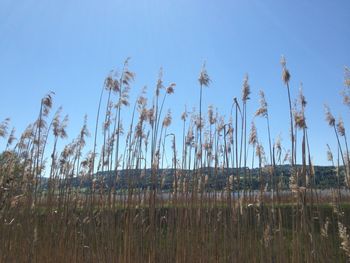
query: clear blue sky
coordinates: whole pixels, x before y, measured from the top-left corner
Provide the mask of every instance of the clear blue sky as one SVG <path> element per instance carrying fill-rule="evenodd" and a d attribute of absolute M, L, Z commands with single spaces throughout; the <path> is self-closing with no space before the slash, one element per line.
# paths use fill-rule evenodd
<path fill-rule="evenodd" d="M 248 108 L 251 117 L 258 106 L 258 90 L 264 89 L 269 104 L 273 138 L 280 133 L 287 147 L 289 132 L 287 94 L 281 80 L 280 55 L 285 54 L 291 75 L 292 96 L 297 96 L 299 83 L 303 82 L 307 105 L 307 117 L 313 159 L 316 164 L 326 164 L 326 142 L 335 147 L 334 135 L 324 120 L 323 104 L 328 102 L 335 116 L 342 115 L 346 124 L 349 124 L 350 111 L 343 105 L 339 93 L 343 86 L 343 67 L 350 64 L 350 1 L 340 1 L 298 0 L 294 1 L 254 0 L 207 1 L 203 0 L 147 0 L 141 1 L 121 0 L 61 0 L 57 1 L 43 0 L 0 0 L 0 87 L 1 91 L 0 120 L 10 116 L 19 133 L 36 118 L 41 97 L 50 90 L 55 91 L 55 107 L 62 105 L 70 117 L 69 135 L 71 140 L 77 134 L 86 112 L 89 117 L 89 126 L 92 131 L 101 86 L 110 69 L 120 69 L 125 58 L 131 56 L 130 69 L 136 72 L 136 79 L 132 86 L 132 99 L 145 84 L 153 91 L 159 68 L 163 66 L 165 82 L 177 82 L 175 93 L 168 101 L 174 114 L 172 127 L 176 132 L 180 119 L 180 114 L 185 104 L 190 108 L 198 105 L 198 75 L 202 62 L 206 59 L 208 72 L 212 80 L 211 86 L 204 93 L 204 108 L 210 104 L 216 105 L 221 113 L 228 115 L 233 96 L 241 97 L 242 82 L 245 72 L 249 74 L 252 93 Z M 263 138 L 265 127 L 263 121 L 258 121 L 258 132 Z"/>

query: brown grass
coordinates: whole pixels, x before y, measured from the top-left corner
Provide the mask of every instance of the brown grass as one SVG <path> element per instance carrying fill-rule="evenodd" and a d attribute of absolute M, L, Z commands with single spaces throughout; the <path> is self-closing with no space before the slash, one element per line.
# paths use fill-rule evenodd
<path fill-rule="evenodd" d="M 306 100 L 301 92 L 297 106 L 292 108 L 289 83 L 291 76 L 282 58 L 282 79 L 287 88 L 291 136 L 291 175 L 287 192 L 275 167 L 289 159 L 281 157 L 283 147 L 278 139 L 272 144 L 270 129 L 270 117 L 264 92 L 260 92 L 261 103 L 255 115 L 266 118 L 267 138 L 258 138 L 255 123 L 247 118 L 247 105 L 251 92 L 247 76 L 244 80 L 241 101 L 235 98 L 227 120 L 210 106 L 206 122 L 202 112 L 202 89 L 211 82 L 204 64 L 199 77 L 200 90 L 199 113 L 185 111 L 182 115 L 183 129 L 181 137 L 171 132 L 171 111 L 164 113 L 168 97 L 175 92 L 175 83 L 164 84 L 161 69 L 153 97 L 148 98 L 144 90 L 133 104 L 131 122 L 123 124 L 122 117 L 130 103 L 128 93 L 135 75 L 129 68 L 129 59 L 126 59 L 120 75 L 112 73 L 104 81 L 97 111 L 92 150 L 84 149 L 89 135 L 86 118 L 76 138 L 61 149 L 60 142 L 67 137 L 66 128 L 69 117 L 63 117 L 61 108 L 50 118 L 54 94 L 50 93 L 41 100 L 38 117 L 16 141 L 14 130 L 8 134 L 9 118 L 0 123 L 0 138 L 7 140 L 6 147 L 0 157 L 0 262 L 346 262 L 350 257 L 349 236 L 347 227 L 350 223 L 348 202 L 350 198 L 340 187 L 339 176 L 344 176 L 348 187 L 349 175 L 349 158 L 346 133 L 342 119 L 337 122 L 326 106 L 326 117 L 336 136 L 340 155 L 336 161 L 329 147 L 328 156 L 330 161 L 337 163 L 338 186 L 327 195 L 317 190 L 308 139 L 308 133 L 305 112 Z M 259 191 L 254 190 L 251 168 L 258 166 Z M 251 133 L 247 135 L 247 120 L 252 122 Z M 268 153 L 264 152 L 263 141 L 268 141 Z M 300 153 L 301 165 L 295 163 Z M 46 175 L 46 188 L 42 187 Z M 103 106 L 106 112 L 101 117 Z M 48 153 L 48 144 L 53 145 Z M 220 181 L 220 175 L 226 179 Z"/>

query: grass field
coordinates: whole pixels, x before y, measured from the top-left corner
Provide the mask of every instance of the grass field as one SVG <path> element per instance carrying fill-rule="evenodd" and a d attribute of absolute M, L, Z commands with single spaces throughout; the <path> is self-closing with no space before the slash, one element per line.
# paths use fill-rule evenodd
<path fill-rule="evenodd" d="M 181 119 L 183 134 L 171 133 L 172 112 L 165 110 L 167 98 L 175 92 L 175 83 L 165 85 L 160 74 L 153 96 L 149 98 L 144 90 L 135 102 L 130 102 L 128 93 L 134 77 L 126 59 L 120 76 L 109 75 L 104 82 L 97 110 L 96 125 L 91 133 L 85 123 L 75 139 L 62 148 L 57 145 L 67 137 L 66 129 L 69 118 L 63 116 L 61 107 L 52 115 L 53 94 L 49 93 L 41 101 L 37 118 L 16 140 L 14 132 L 8 131 L 9 119 L 0 122 L 0 138 L 7 141 L 0 158 L 0 262 L 350 262 L 350 241 L 347 228 L 350 224 L 349 188 L 350 176 L 350 164 L 346 133 L 342 119 L 337 122 L 326 105 L 326 119 L 338 143 L 338 159 L 329 149 L 328 158 L 333 164 L 338 181 L 335 188 L 328 190 L 326 194 L 315 187 L 315 174 L 311 158 L 305 112 L 306 100 L 301 91 L 295 106 L 292 102 L 289 85 L 290 75 L 286 62 L 282 57 L 282 83 L 286 88 L 286 103 L 289 107 L 290 139 L 291 150 L 283 152 L 280 140 L 272 138 L 270 132 L 270 117 L 264 92 L 260 92 L 260 104 L 254 117 L 266 120 L 267 138 L 259 138 L 254 122 L 247 118 L 247 109 L 250 93 L 249 79 L 245 76 L 242 87 L 242 99 L 234 99 L 229 118 L 224 118 L 210 106 L 206 115 L 202 108 L 202 94 L 211 81 L 204 64 L 199 75 L 199 112 L 183 112 Z M 286 163 L 290 164 L 290 176 L 287 186 L 283 186 L 275 167 Z M 350 90 L 349 72 L 346 68 L 343 99 L 348 106 Z M 258 167 L 259 190 L 253 190 L 251 182 L 251 170 Z M 164 169 L 171 169 L 172 186 L 164 191 Z M 209 180 L 213 185 L 220 172 L 226 180 L 220 190 L 208 186 Z M 130 105 L 132 115 L 130 123 L 123 123 L 122 118 Z M 93 142 L 93 148 L 89 150 L 84 148 L 89 137 Z M 165 155 L 171 155 L 171 166 L 164 164 Z M 72 185 L 73 178 L 81 178 L 80 186 Z M 146 180 L 148 188 L 139 187 L 139 183 Z M 47 182 L 44 191 L 42 187 L 43 176 Z M 122 190 L 119 185 L 121 179 L 126 185 Z M 150 177 L 145 176 L 146 169 L 150 169 Z M 105 184 L 108 179 L 110 183 L 113 174 L 113 185 Z M 105 177 L 96 175 L 107 172 Z M 88 188 L 83 184 L 90 181 Z"/>

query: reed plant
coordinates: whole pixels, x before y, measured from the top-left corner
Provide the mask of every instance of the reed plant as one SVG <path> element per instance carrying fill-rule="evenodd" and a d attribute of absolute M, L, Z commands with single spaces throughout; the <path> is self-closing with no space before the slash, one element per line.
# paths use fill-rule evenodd
<path fill-rule="evenodd" d="M 203 112 L 203 90 L 212 82 L 204 63 L 199 76 L 199 109 L 188 111 L 187 106 L 181 116 L 181 134 L 175 133 L 171 124 L 177 121 L 168 107 L 168 102 L 175 91 L 176 83 L 164 84 L 161 68 L 153 94 L 148 95 L 145 88 L 133 103 L 128 96 L 136 74 L 129 69 L 130 59 L 126 59 L 119 74 L 111 72 L 104 81 L 99 98 L 94 130 L 91 137 L 86 116 L 76 137 L 67 143 L 68 117 L 60 106 L 52 115 L 54 93 L 49 93 L 41 100 L 37 119 L 16 139 L 15 129 L 10 130 L 10 119 L 0 122 L 0 140 L 5 143 L 0 159 L 0 262 L 348 262 L 350 257 L 349 227 L 350 223 L 348 200 L 350 196 L 347 191 L 349 184 L 349 154 L 344 119 L 336 121 L 326 105 L 326 119 L 334 132 L 339 156 L 334 155 L 328 145 L 328 157 L 337 176 L 337 186 L 326 196 L 318 188 L 315 170 L 312 162 L 308 128 L 306 120 L 306 100 L 301 89 L 294 107 L 290 89 L 290 74 L 282 57 L 282 80 L 287 89 L 288 99 L 291 150 L 284 149 L 279 138 L 273 142 L 270 127 L 273 117 L 270 113 L 265 93 L 261 90 L 259 107 L 254 116 L 248 115 L 248 100 L 255 95 L 249 84 L 248 74 L 243 81 L 241 99 L 234 98 L 230 113 L 222 116 L 214 106 L 209 106 L 207 116 Z M 349 73 L 346 68 L 343 101 L 348 106 Z M 256 126 L 256 117 L 262 117 L 267 121 L 264 126 Z M 281 174 L 280 169 L 289 159 L 286 174 Z M 267 138 L 257 137 L 260 130 L 266 130 Z M 92 149 L 86 149 L 87 140 L 92 140 Z M 125 109 L 130 106 L 130 117 Z"/>

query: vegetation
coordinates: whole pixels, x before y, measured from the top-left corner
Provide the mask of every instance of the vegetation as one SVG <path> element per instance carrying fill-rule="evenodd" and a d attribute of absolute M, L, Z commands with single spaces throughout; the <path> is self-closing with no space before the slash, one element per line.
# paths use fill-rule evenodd
<path fill-rule="evenodd" d="M 9 118 L 0 123 L 0 139 L 7 140 L 6 147 L 0 157 L 0 262 L 346 262 L 350 260 L 350 240 L 347 228 L 350 224 L 348 196 L 350 163 L 346 133 L 342 118 L 337 122 L 331 113 L 329 107 L 325 105 L 327 122 L 334 131 L 338 146 L 338 159 L 334 158 L 331 149 L 327 152 L 331 167 L 314 167 L 312 163 L 305 112 L 307 103 L 302 91 L 293 105 L 290 90 L 290 76 L 286 60 L 282 58 L 282 80 L 287 89 L 291 138 L 291 151 L 284 151 L 279 138 L 273 140 L 270 129 L 270 116 L 264 92 L 260 90 L 260 105 L 254 117 L 266 118 L 267 139 L 259 138 L 253 118 L 250 131 L 247 130 L 247 108 L 251 92 L 248 75 L 244 77 L 241 100 L 235 97 L 227 120 L 210 106 L 206 117 L 202 107 L 204 89 L 210 85 L 210 79 L 204 63 L 199 76 L 199 112 L 184 112 L 181 117 L 183 125 L 182 136 L 172 133 L 170 127 L 172 120 L 171 110 L 165 111 L 167 98 L 175 92 L 175 84 L 164 85 L 161 69 L 152 98 L 148 98 L 144 89 L 132 105 L 129 101 L 129 92 L 135 74 L 129 70 L 129 59 L 126 60 L 119 75 L 113 71 L 105 80 L 99 101 L 91 151 L 85 150 L 86 140 L 90 135 L 86 119 L 76 138 L 60 150 L 59 143 L 66 138 L 67 116 L 63 117 L 61 107 L 51 116 L 54 94 L 50 93 L 41 100 L 37 119 L 16 140 L 14 129 L 8 134 Z M 345 69 L 344 104 L 350 106 L 350 83 L 349 70 Z M 125 107 L 131 107 L 131 123 L 122 123 Z M 266 140 L 269 148 L 266 154 L 263 145 Z M 321 189 L 331 187 L 326 194 Z M 169 166 L 164 159 L 171 159 Z M 102 134 L 98 133 L 102 122 Z"/>

